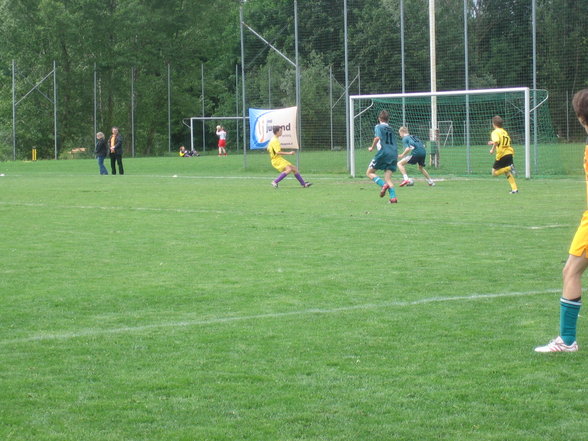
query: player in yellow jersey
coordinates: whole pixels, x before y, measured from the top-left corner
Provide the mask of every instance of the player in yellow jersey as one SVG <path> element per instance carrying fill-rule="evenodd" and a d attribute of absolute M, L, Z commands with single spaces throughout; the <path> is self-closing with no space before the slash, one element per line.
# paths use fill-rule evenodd
<path fill-rule="evenodd" d="M 490 150 L 490 154 L 496 154 L 496 159 L 493 166 L 492 173 L 493 176 L 505 175 L 511 187 L 511 194 L 518 194 L 518 189 L 514 175 L 515 171 L 513 162 L 514 152 L 509 134 L 503 127 L 503 119 L 499 116 L 494 116 L 492 119 L 492 124 L 494 129 L 491 135 L 491 141 L 488 142 L 488 145 L 492 146 Z"/>
<path fill-rule="evenodd" d="M 312 184 L 304 181 L 297 168 L 283 157 L 285 155 L 293 155 L 294 151 L 285 152 L 281 150 L 281 145 L 279 138 L 282 134 L 282 126 L 274 126 L 273 131 L 274 135 L 268 144 L 267 149 L 269 153 L 272 166 L 280 172 L 280 175 L 272 182 L 272 186 L 277 189 L 280 181 L 286 177 L 289 173 L 293 173 L 303 188 L 309 188 Z"/>
<path fill-rule="evenodd" d="M 581 303 L 582 288 L 581 279 L 583 274 L 588 266 L 588 210 L 585 210 L 579 226 L 575 234 L 569 249 L 569 255 L 563 270 L 563 283 L 562 296 L 560 300 L 560 335 L 545 346 L 535 348 L 536 352 L 546 353 L 557 352 L 574 352 L 578 350 L 578 345 L 576 341 L 576 329 Z M 572 103 L 574 110 L 579 121 L 588 134 L 588 89 L 583 89 L 575 94 Z M 588 199 L 588 141 L 587 139 L 584 154 L 584 168 Z"/>

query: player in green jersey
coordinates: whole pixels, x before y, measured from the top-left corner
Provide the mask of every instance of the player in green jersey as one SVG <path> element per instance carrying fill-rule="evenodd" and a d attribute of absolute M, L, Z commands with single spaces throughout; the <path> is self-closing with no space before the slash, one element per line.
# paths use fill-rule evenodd
<path fill-rule="evenodd" d="M 397 159 L 398 155 L 395 135 L 388 123 L 389 119 L 389 114 L 386 110 L 382 110 L 378 117 L 379 123 L 375 127 L 375 133 L 372 145 L 367 149 L 371 152 L 375 148 L 377 148 L 377 152 L 367 168 L 366 175 L 380 187 L 380 197 L 384 197 L 388 190 L 390 203 L 398 203 L 394 187 L 391 178 L 393 173 L 397 168 Z M 384 179 L 380 178 L 377 173 L 377 170 L 384 170 Z"/>
<path fill-rule="evenodd" d="M 429 186 L 434 186 L 435 184 L 425 168 L 426 150 L 422 141 L 414 135 L 410 135 L 409 131 L 407 127 L 403 126 L 399 128 L 399 134 L 402 139 L 402 143 L 405 148 L 403 152 L 399 155 L 398 168 L 403 175 L 403 181 L 399 186 L 412 185 L 412 181 L 407 175 L 405 167 L 406 164 L 417 164 L 420 171 L 425 178 Z"/>

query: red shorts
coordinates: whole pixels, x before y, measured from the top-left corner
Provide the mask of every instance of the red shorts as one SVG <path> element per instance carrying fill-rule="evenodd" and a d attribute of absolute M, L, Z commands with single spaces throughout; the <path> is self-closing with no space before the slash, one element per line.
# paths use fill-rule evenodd
<path fill-rule="evenodd" d="M 218 141 L 218 146 L 219 148 L 223 147 L 223 149 L 226 145 L 226 140 L 222 139 Z"/>

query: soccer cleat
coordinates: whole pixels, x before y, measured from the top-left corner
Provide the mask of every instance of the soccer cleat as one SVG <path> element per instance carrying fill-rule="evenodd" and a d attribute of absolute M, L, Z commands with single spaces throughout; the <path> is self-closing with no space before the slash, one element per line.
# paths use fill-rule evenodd
<path fill-rule="evenodd" d="M 518 190 L 512 190 L 508 193 L 513 194 L 518 194 Z"/>
<path fill-rule="evenodd" d="M 435 186 L 436 185 L 434 181 L 431 181 L 427 183 L 429 184 L 427 185 L 431 186 Z"/>
<path fill-rule="evenodd" d="M 311 183 L 307 182 L 302 186 L 305 188 L 307 188 L 311 186 L 313 184 Z"/>
<path fill-rule="evenodd" d="M 380 194 L 379 192 L 380 197 L 384 197 L 386 193 L 386 191 L 390 188 L 388 184 L 385 184 L 381 189 Z"/>
<path fill-rule="evenodd" d="M 403 187 L 411 184 L 410 180 L 404 180 L 398 185 L 401 187 Z"/>
<path fill-rule="evenodd" d="M 398 201 L 396 197 L 392 198 L 390 198 L 389 201 L 390 204 L 394 204 L 399 202 Z"/>
<path fill-rule="evenodd" d="M 547 345 L 536 347 L 534 350 L 539 353 L 560 352 L 576 352 L 579 348 L 577 342 L 574 341 L 571 345 L 566 345 L 559 335 L 557 338 L 551 341 Z"/>
<path fill-rule="evenodd" d="M 271 184 L 273 188 L 278 189 L 278 183 L 277 183 L 274 181 L 272 181 Z"/>

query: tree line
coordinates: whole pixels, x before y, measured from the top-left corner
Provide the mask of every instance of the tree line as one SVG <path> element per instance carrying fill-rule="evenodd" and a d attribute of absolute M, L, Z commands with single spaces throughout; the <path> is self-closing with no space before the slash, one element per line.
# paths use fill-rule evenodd
<path fill-rule="evenodd" d="M 0 2 L 0 150 L 0 159 L 12 158 L 12 60 L 16 64 L 17 120 L 17 149 L 19 159 L 29 154 L 31 146 L 37 146 L 39 157 L 53 157 L 53 110 L 46 96 L 52 97 L 52 82 L 48 81 L 34 87 L 52 68 L 53 60 L 57 66 L 59 152 L 93 144 L 94 106 L 96 102 L 98 130 L 107 131 L 114 124 L 128 135 L 133 117 L 137 155 L 160 155 L 168 152 L 168 78 L 171 82 L 172 145 L 186 142 L 187 131 L 181 118 L 202 114 L 211 115 L 236 115 L 240 105 L 241 40 L 239 23 L 241 7 L 245 22 L 286 55 L 295 56 L 294 0 L 166 0 L 4 0 Z M 349 76 L 354 80 L 352 93 L 401 92 L 401 24 L 404 30 L 406 92 L 429 90 L 428 0 L 404 0 L 404 22 L 400 21 L 400 0 L 347 0 Z M 533 86 L 533 43 L 532 0 L 470 0 L 466 1 L 469 63 L 468 72 L 469 88 Z M 588 44 L 582 28 L 588 14 L 588 3 L 571 0 L 536 0 L 536 87 L 549 90 L 553 126 L 562 139 L 581 137 L 577 124 L 569 125 L 569 99 L 572 92 L 588 85 L 588 60 L 584 57 Z M 344 0 L 298 0 L 298 26 L 304 136 L 312 143 L 326 127 L 318 122 L 328 120 L 331 107 L 329 87 L 335 87 L 334 97 L 339 99 L 345 81 Z M 293 105 L 295 69 L 246 29 L 244 69 L 246 73 L 246 105 Z M 436 0 L 437 90 L 465 89 L 464 28 L 464 0 Z M 338 99 L 335 117 L 340 125 L 344 123 L 342 101 Z M 205 70 L 205 94 L 202 93 L 201 69 Z"/>

